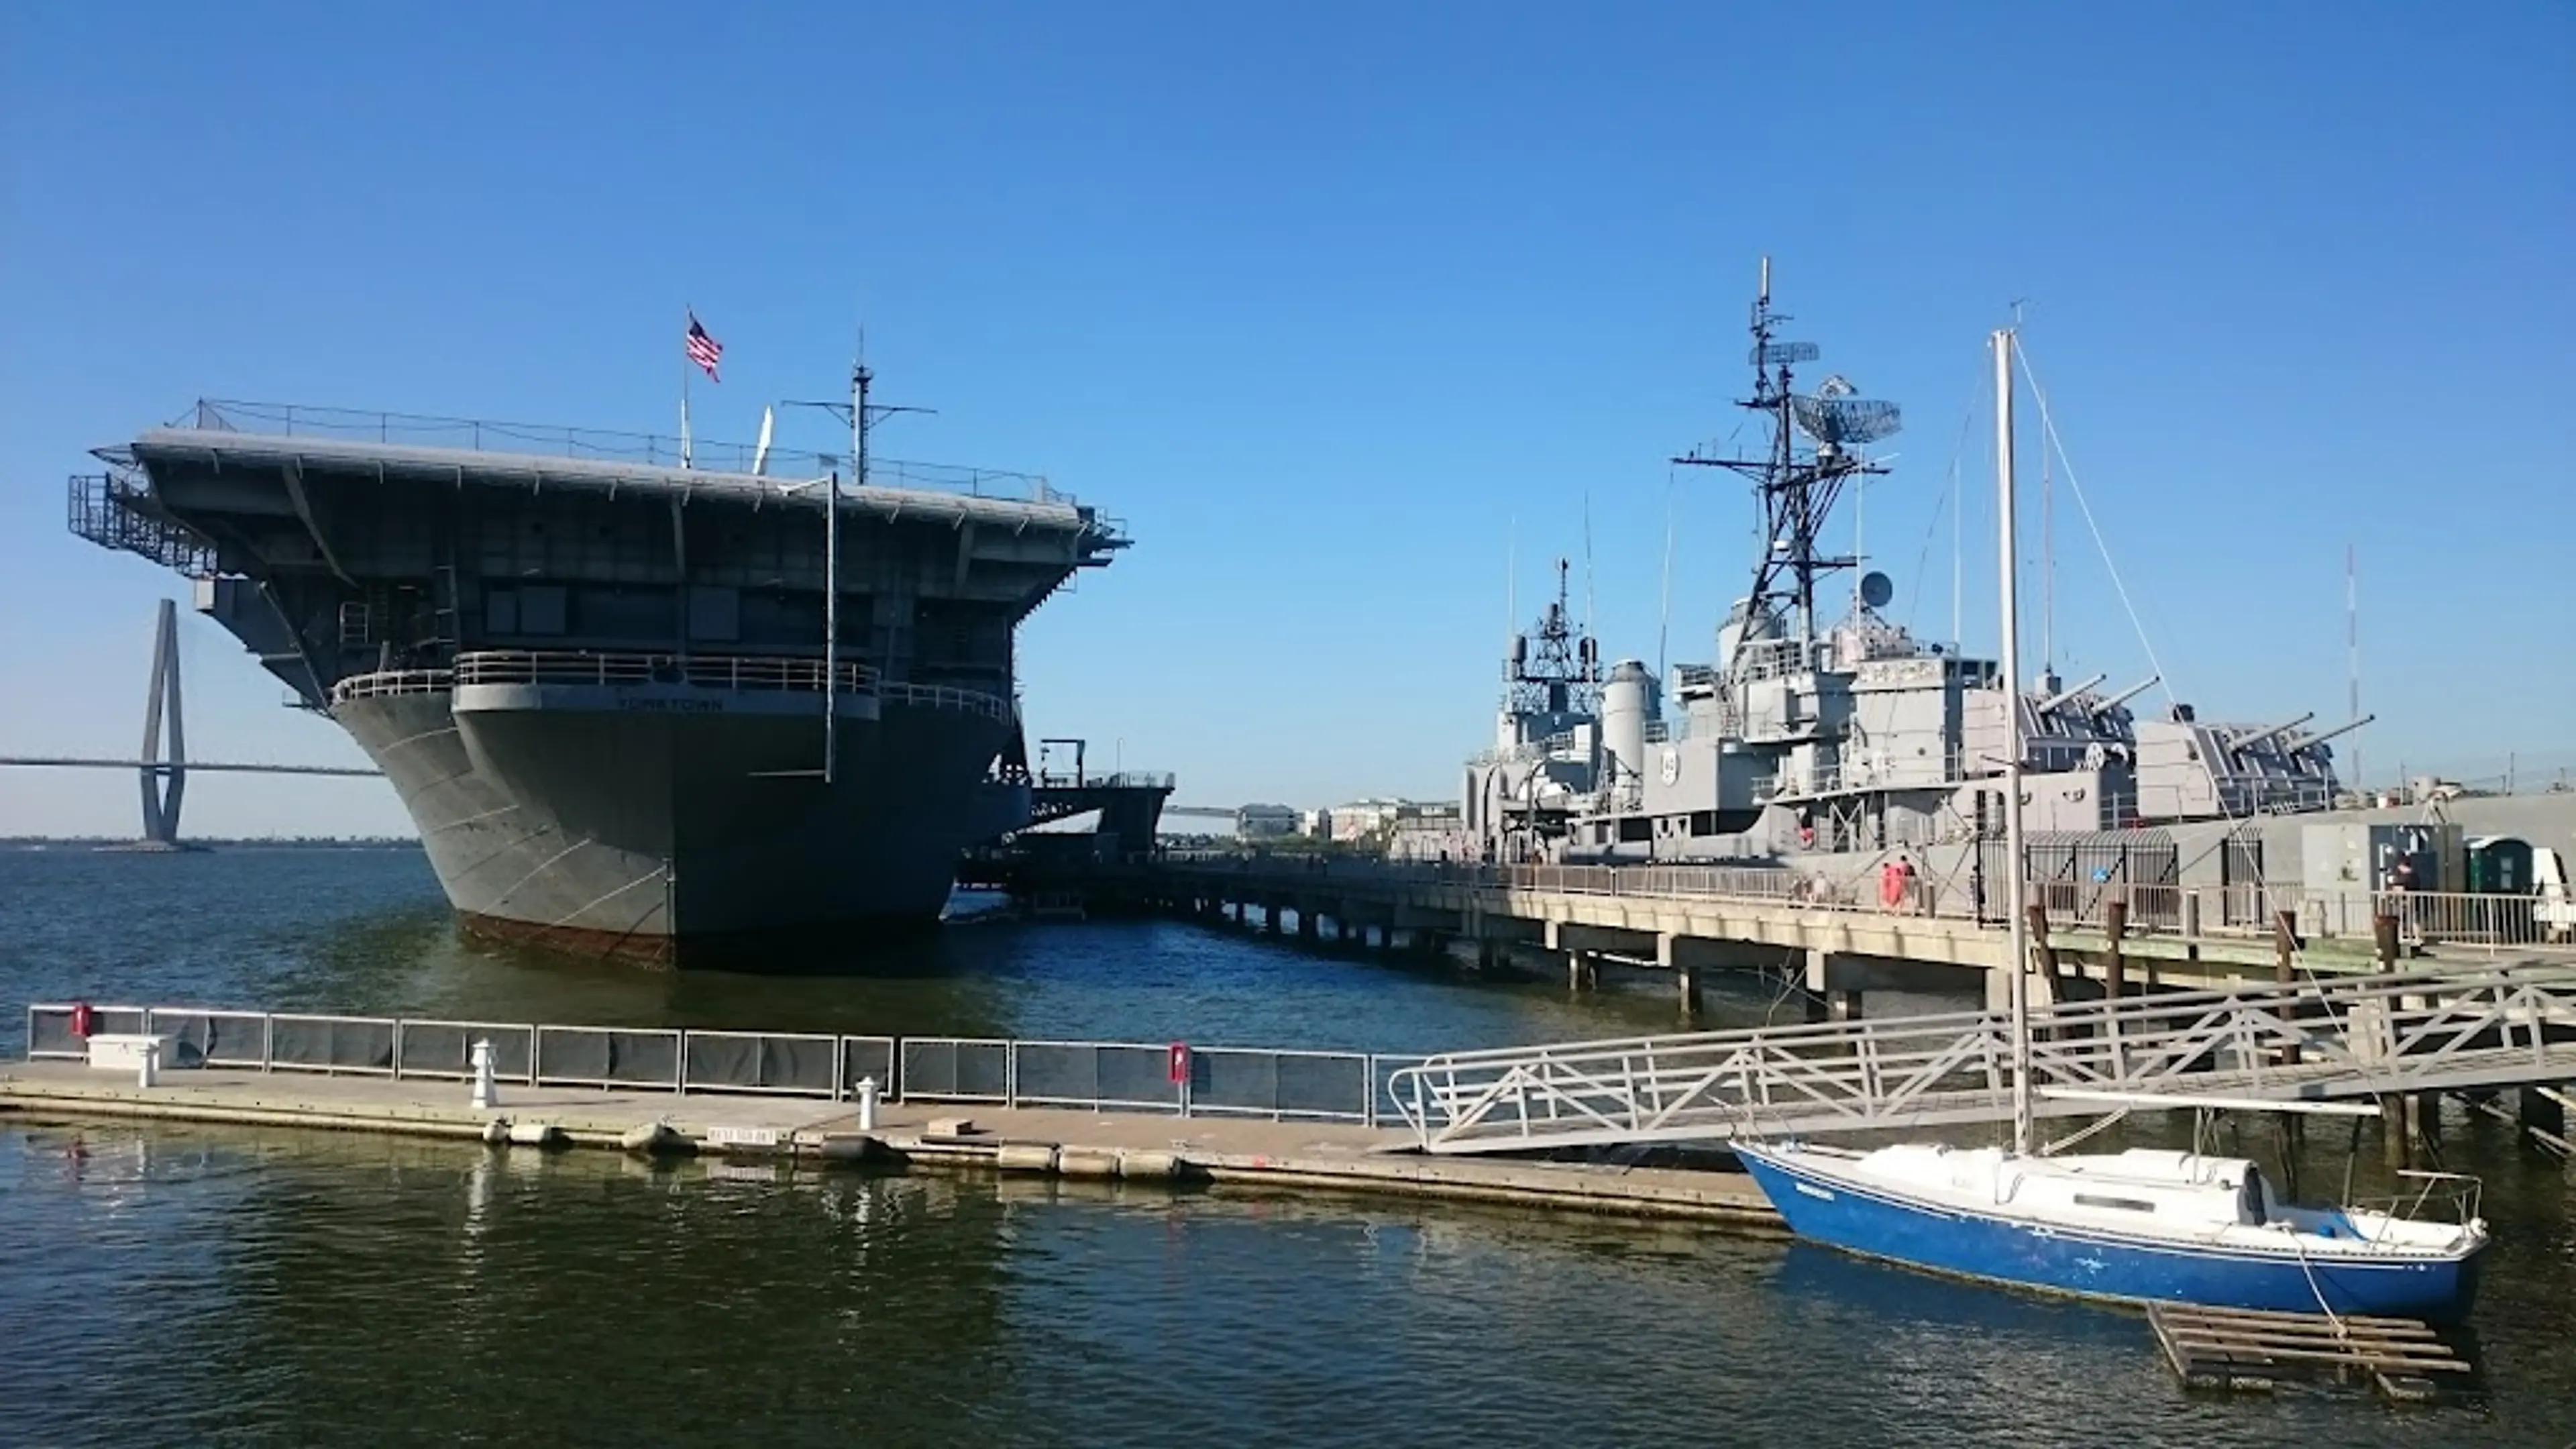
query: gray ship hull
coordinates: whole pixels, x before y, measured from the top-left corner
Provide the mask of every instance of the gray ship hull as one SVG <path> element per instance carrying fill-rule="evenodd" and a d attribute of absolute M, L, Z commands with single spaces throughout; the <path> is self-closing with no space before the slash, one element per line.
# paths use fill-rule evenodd
<path fill-rule="evenodd" d="M 671 963 L 683 944 L 755 941 L 859 925 L 930 925 L 951 893 L 958 854 L 988 826 L 970 806 L 1007 727 L 989 714 L 871 694 L 841 699 L 832 783 L 819 779 L 824 744 L 819 699 L 812 695 L 748 699 L 680 688 L 660 698 L 633 690 L 467 685 L 454 690 L 344 699 L 331 711 L 396 785 L 449 900 L 470 929 L 581 952 Z"/>

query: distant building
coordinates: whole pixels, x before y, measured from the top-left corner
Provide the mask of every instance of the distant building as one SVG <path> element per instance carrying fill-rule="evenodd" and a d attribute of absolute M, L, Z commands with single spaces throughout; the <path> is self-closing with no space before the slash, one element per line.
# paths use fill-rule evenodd
<path fill-rule="evenodd" d="M 1329 838 L 1332 830 L 1332 811 L 1328 808 L 1313 808 L 1299 812 L 1299 833 L 1308 837 L 1318 839 Z"/>
<path fill-rule="evenodd" d="M 1477 848 L 1465 828 L 1461 807 L 1455 802 L 1405 802 L 1386 834 L 1386 853 L 1390 859 L 1429 861 L 1466 861 L 1476 858 Z"/>
<path fill-rule="evenodd" d="M 1279 838 L 1299 833 L 1301 822 L 1300 812 L 1288 806 L 1273 804 L 1251 804 L 1240 807 L 1236 812 L 1235 822 L 1237 837 L 1247 840 Z"/>
<path fill-rule="evenodd" d="M 1455 802 L 1427 802 L 1398 799 L 1366 799 L 1330 809 L 1330 835 L 1333 840 L 1348 842 L 1371 838 L 1386 840 L 1403 833 L 1444 833 L 1457 831 L 1461 825 L 1461 809 Z"/>
<path fill-rule="evenodd" d="M 1403 802 L 1392 800 L 1366 799 L 1333 807 L 1329 811 L 1329 837 L 1338 842 L 1353 842 L 1374 834 L 1393 823 Z"/>

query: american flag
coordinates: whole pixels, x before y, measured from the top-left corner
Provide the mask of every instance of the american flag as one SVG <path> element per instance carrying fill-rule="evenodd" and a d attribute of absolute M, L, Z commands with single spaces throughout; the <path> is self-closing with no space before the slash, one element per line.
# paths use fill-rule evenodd
<path fill-rule="evenodd" d="M 713 381 L 720 381 L 718 366 L 723 350 L 722 345 L 704 330 L 693 314 L 689 314 L 685 341 L 685 349 L 688 360 L 701 367 Z"/>

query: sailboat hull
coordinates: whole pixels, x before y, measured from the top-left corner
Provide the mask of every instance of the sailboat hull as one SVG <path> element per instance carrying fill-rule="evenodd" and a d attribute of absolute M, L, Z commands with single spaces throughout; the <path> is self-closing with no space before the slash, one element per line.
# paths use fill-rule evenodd
<path fill-rule="evenodd" d="M 2234 1251 L 1959 1210 L 1827 1177 L 1759 1149 L 1739 1147 L 1739 1158 L 1798 1237 L 1923 1270 L 2096 1299 L 2313 1313 L 2322 1305 L 2337 1313 L 2451 1320 L 2466 1316 L 2474 1297 L 2479 1254 L 2397 1257 L 2368 1261 L 2324 1261 L 2287 1252 Z"/>

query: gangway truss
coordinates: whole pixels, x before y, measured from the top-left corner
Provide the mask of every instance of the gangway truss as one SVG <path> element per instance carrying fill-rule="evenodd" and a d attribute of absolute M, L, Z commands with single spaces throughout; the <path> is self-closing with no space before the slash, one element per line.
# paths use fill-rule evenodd
<path fill-rule="evenodd" d="M 1446 1053 L 1390 1074 L 1386 1091 L 1425 1152 L 1459 1154 L 1913 1129 L 2010 1120 L 2012 1047 L 2008 1016 L 1999 1012 L 1965 1012 Z M 2053 1089 L 2154 1095 L 2188 1107 L 2192 1098 L 2327 1100 L 2576 1080 L 2576 967 L 2552 963 L 2465 968 L 2219 990 L 2163 993 L 2035 1008 L 2031 1016 L 2034 1104 L 2041 1115 L 2101 1114 L 2100 1103 L 2047 1095 Z"/>

